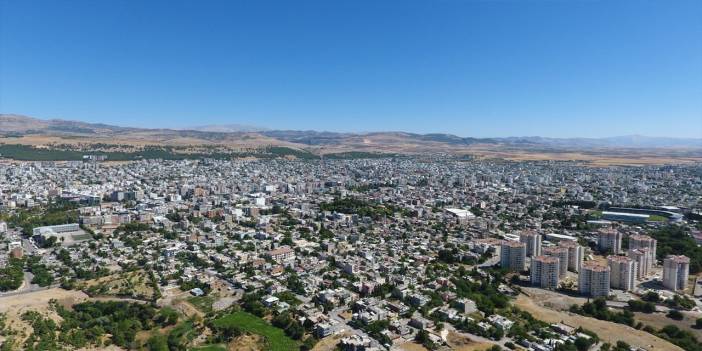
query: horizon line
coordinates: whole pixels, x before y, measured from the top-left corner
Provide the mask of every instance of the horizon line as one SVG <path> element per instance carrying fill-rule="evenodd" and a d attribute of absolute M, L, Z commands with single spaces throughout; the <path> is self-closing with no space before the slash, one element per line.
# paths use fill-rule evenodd
<path fill-rule="evenodd" d="M 353 131 L 304 129 L 275 128 L 236 122 L 195 125 L 191 125 L 183 127 L 150 127 L 127 125 L 102 122 L 94 122 L 78 119 L 67 119 L 63 117 L 39 117 L 18 113 L 14 113 L 0 112 L 0 116 L 15 116 L 34 119 L 44 121 L 55 121 L 74 122 L 90 124 L 98 124 L 123 128 L 157 130 L 190 131 L 208 133 L 254 133 L 277 132 L 304 132 L 327 133 L 359 135 L 363 135 L 379 133 L 399 133 L 421 135 L 447 135 L 461 138 L 484 139 L 527 139 L 532 138 L 555 139 L 585 139 L 596 140 L 631 137 L 688 140 L 702 141 L 702 136 L 696 137 L 675 136 L 663 135 L 645 135 L 636 133 L 594 137 L 576 136 L 554 136 L 532 135 L 515 135 L 482 137 L 472 136 L 464 136 L 447 132 L 430 132 L 424 131 L 420 132 L 397 130 L 379 130 Z M 220 127 L 235 125 L 258 130 L 226 131 L 203 131 L 194 128 Z"/>

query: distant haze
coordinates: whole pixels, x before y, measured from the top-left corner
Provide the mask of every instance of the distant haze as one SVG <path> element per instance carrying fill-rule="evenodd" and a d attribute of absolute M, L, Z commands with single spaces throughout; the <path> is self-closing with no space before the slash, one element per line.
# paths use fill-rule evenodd
<path fill-rule="evenodd" d="M 308 146 L 341 145 L 363 143 L 362 139 L 369 138 L 382 145 L 388 142 L 414 144 L 421 150 L 431 144 L 433 148 L 442 146 L 448 149 L 458 146 L 463 147 L 478 144 L 491 144 L 516 147 L 544 147 L 560 149 L 574 148 L 579 149 L 606 148 L 702 148 L 702 138 L 649 137 L 636 135 L 599 138 L 557 138 L 533 137 L 509 137 L 481 138 L 443 133 L 412 133 L 396 130 L 377 132 L 355 133 L 343 133 L 308 130 L 274 130 L 241 125 L 215 125 L 185 128 L 176 128 L 170 129 L 165 126 L 157 129 L 153 129 L 56 119 L 47 120 L 15 114 L 0 114 L 0 135 L 4 132 L 19 135 L 55 135 L 59 136 L 78 135 L 85 137 L 105 137 L 110 135 L 125 137 L 155 133 L 162 137 L 191 137 L 210 142 L 219 142 L 223 140 L 244 139 L 242 134 L 253 134 L 266 139 L 268 143 L 289 143 L 303 147 Z"/>
<path fill-rule="evenodd" d="M 192 130 L 210 132 L 256 132 L 268 130 L 267 128 L 240 124 L 225 124 L 221 125 L 214 125 L 194 126 L 178 128 L 173 129 L 188 130 Z"/>

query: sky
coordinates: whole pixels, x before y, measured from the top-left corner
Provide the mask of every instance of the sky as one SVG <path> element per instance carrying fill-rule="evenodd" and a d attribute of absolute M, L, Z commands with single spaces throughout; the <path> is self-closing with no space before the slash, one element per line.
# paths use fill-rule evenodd
<path fill-rule="evenodd" d="M 477 137 L 532 136 L 561 137 L 599 137 L 637 134 L 651 136 L 702 137 L 702 1 L 530 0 L 397 0 L 198 1 L 82 0 L 60 1 L 0 0 L 0 112 L 129 126 L 178 128 L 215 124 L 242 124 L 275 129 L 342 131 L 347 132 L 381 131 L 436 132 Z"/>

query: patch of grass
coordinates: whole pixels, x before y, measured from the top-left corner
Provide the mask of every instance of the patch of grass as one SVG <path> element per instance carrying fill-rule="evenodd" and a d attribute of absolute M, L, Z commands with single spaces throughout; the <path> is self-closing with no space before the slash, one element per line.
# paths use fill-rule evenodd
<path fill-rule="evenodd" d="M 247 332 L 263 336 L 266 340 L 268 345 L 267 349 L 271 351 L 286 351 L 299 349 L 300 344 L 296 341 L 286 336 L 283 330 L 272 326 L 262 319 L 252 314 L 243 311 L 239 311 L 224 316 L 214 321 L 213 324 L 218 327 L 236 327 Z"/>
<path fill-rule="evenodd" d="M 214 297 L 210 296 L 195 296 L 187 298 L 188 303 L 189 302 L 199 310 L 204 313 L 212 312 L 212 306 L 214 302 Z"/>
<path fill-rule="evenodd" d="M 292 306 L 297 306 L 299 305 L 303 302 L 301 301 L 295 297 L 294 293 L 293 293 L 289 291 L 285 291 L 274 295 L 280 299 L 280 300 L 289 304 Z"/>
<path fill-rule="evenodd" d="M 225 346 L 221 344 L 215 344 L 213 345 L 206 345 L 189 349 L 192 351 L 225 351 L 227 350 L 226 346 Z"/>
<path fill-rule="evenodd" d="M 192 321 L 188 320 L 179 324 L 168 333 L 167 341 L 169 345 L 174 346 L 178 346 L 172 348 L 179 349 L 185 349 L 185 346 L 189 344 L 191 341 L 197 337 L 196 330 L 194 326 Z"/>
<path fill-rule="evenodd" d="M 92 236 L 89 234 L 81 234 L 77 235 L 72 235 L 72 239 L 75 241 L 80 241 L 92 239 Z"/>
<path fill-rule="evenodd" d="M 665 222 L 669 220 L 666 217 L 657 215 L 650 215 L 648 219 L 648 221 L 657 222 Z"/>

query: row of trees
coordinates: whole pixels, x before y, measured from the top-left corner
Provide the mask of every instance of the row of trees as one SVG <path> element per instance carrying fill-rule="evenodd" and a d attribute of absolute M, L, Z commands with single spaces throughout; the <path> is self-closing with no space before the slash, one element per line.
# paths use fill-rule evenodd
<path fill-rule="evenodd" d="M 573 305 L 570 309 L 571 312 L 598 319 L 633 326 L 634 324 L 634 314 L 629 310 L 625 310 L 621 312 L 616 312 L 609 309 L 604 298 L 598 298 L 593 301 L 584 303 L 582 306 Z"/>
<path fill-rule="evenodd" d="M 0 268 L 0 291 L 7 291 L 14 290 L 18 289 L 21 285 L 23 280 L 23 266 L 24 264 L 22 260 L 11 258 L 8 263 L 4 268 Z"/>

